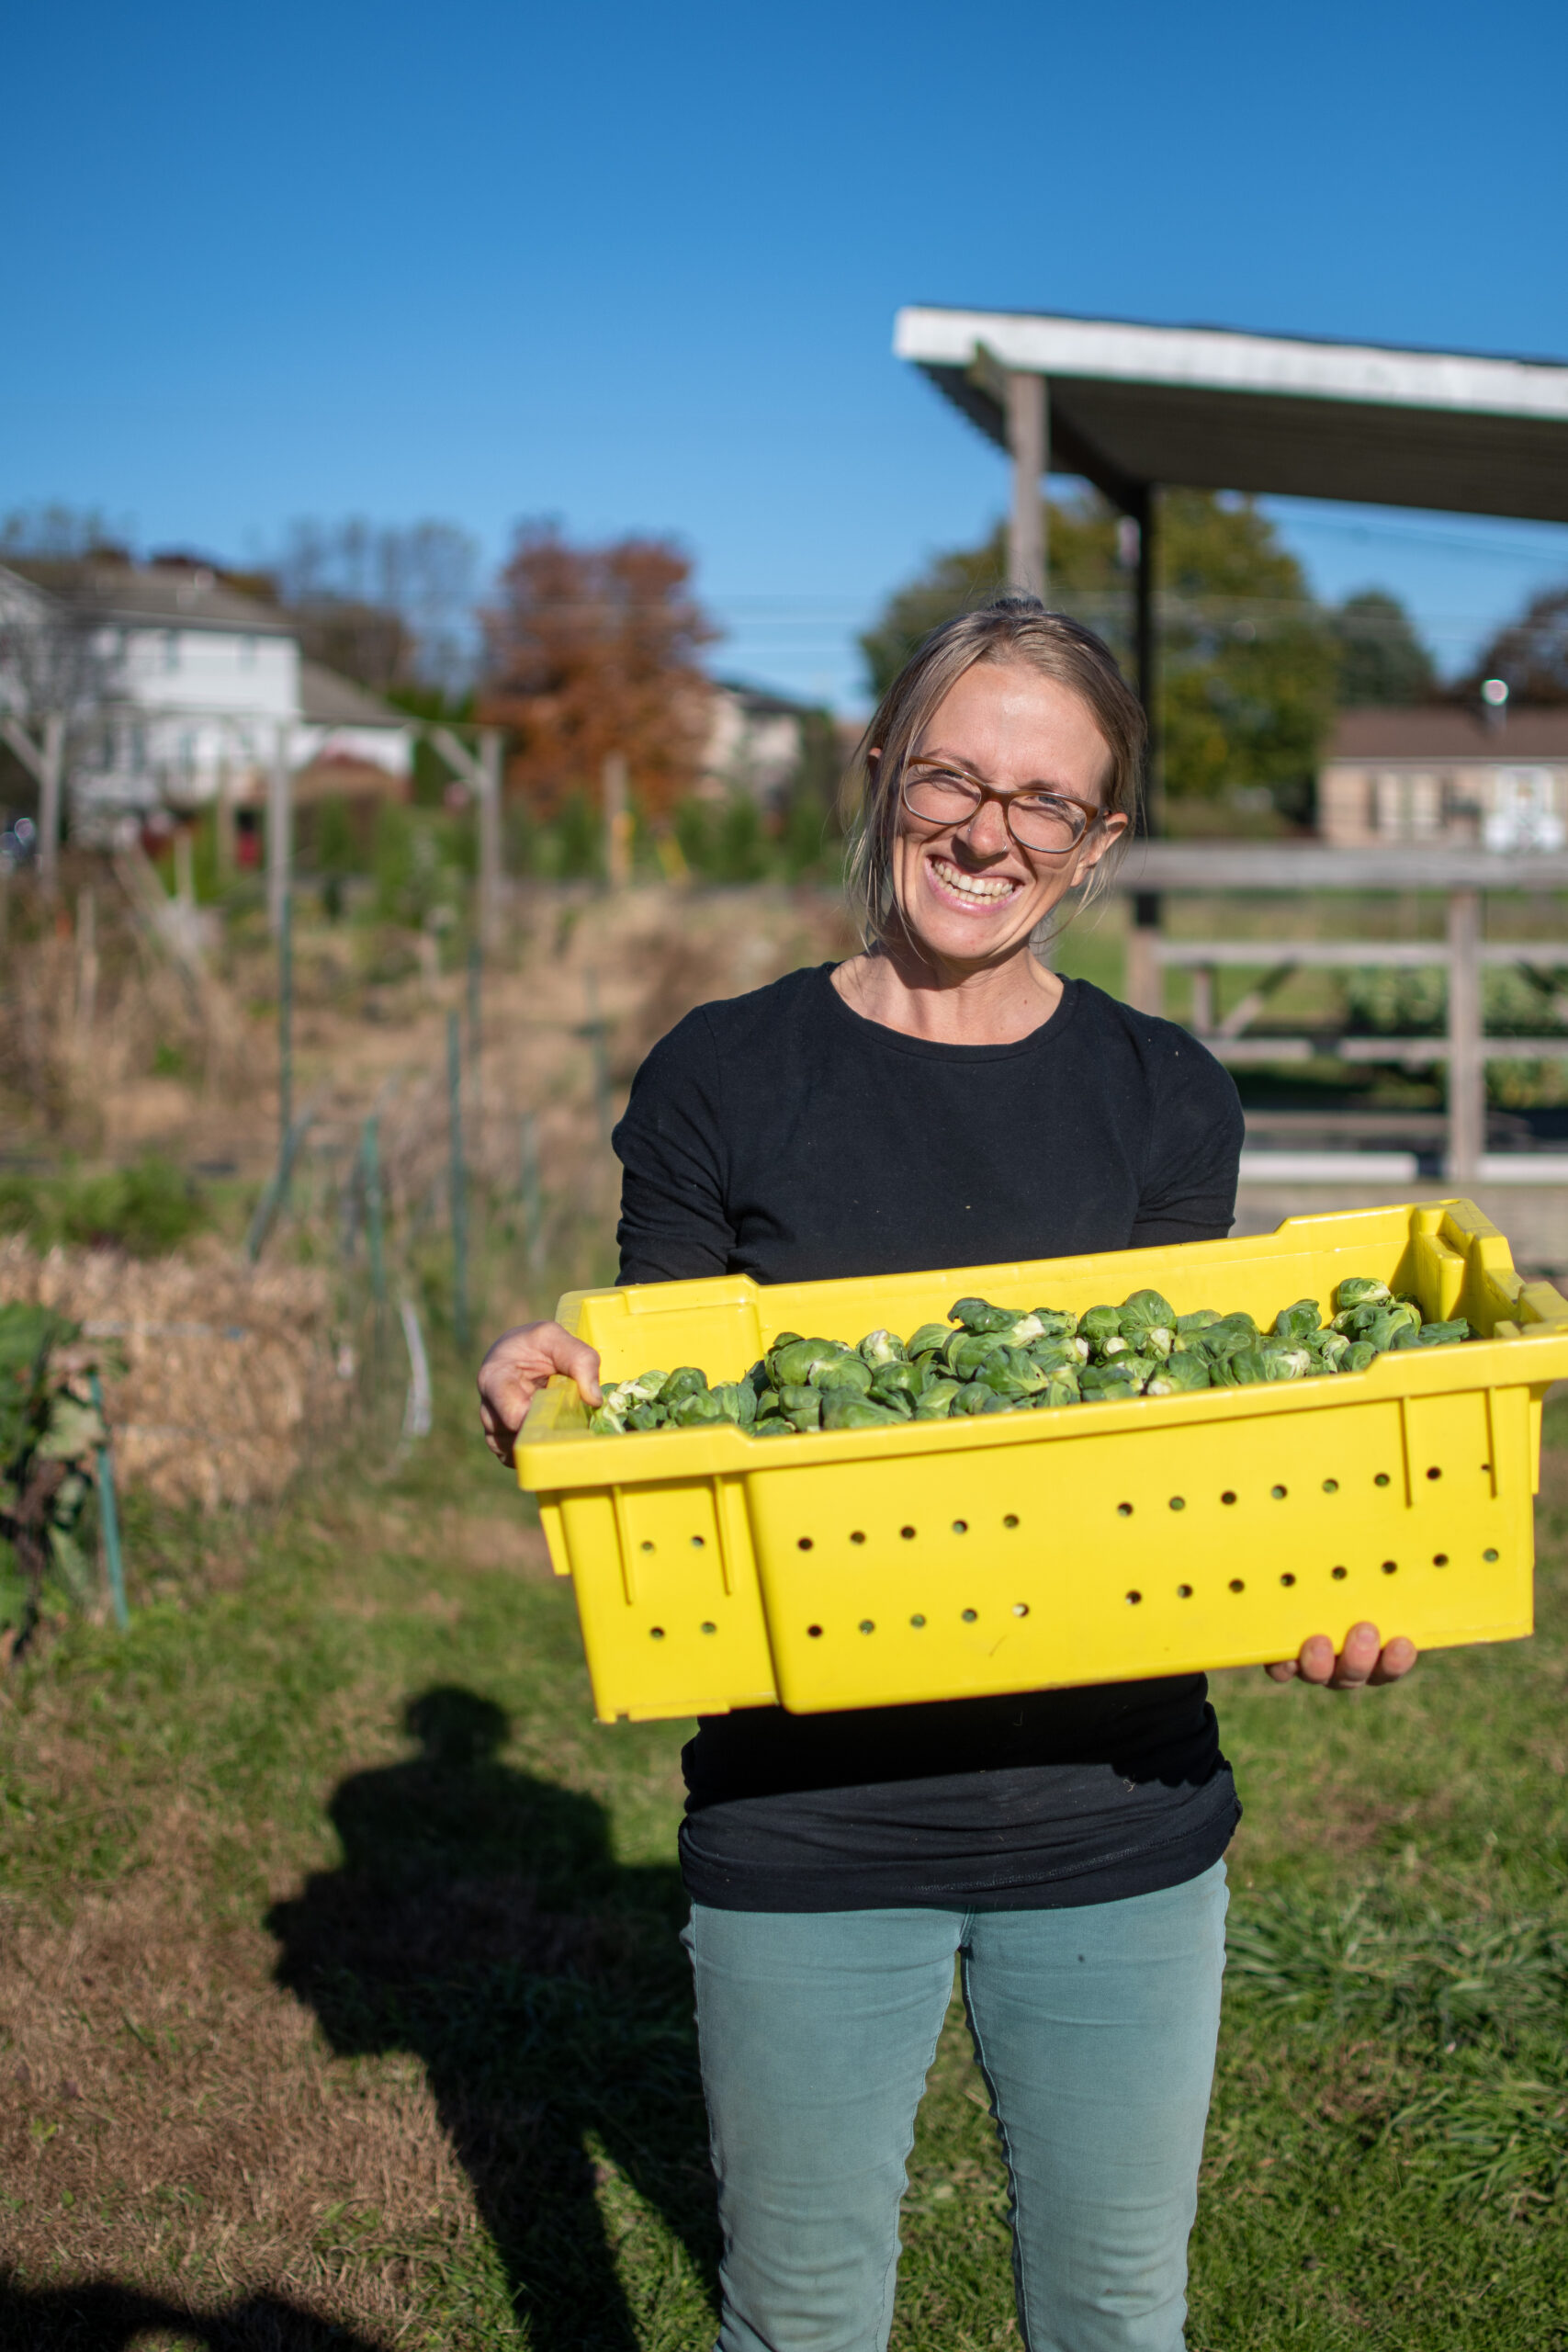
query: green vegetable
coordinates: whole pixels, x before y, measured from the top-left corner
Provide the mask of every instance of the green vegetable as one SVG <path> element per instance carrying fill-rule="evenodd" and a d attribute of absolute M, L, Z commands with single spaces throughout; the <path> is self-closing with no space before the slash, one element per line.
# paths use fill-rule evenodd
<path fill-rule="evenodd" d="M 1203 1332 L 1222 1319 L 1217 1311 L 1210 1308 L 1201 1308 L 1178 1317 L 1176 1327 L 1179 1337 Z"/>
<path fill-rule="evenodd" d="M 625 1418 L 609 1406 L 602 1404 L 590 1417 L 588 1426 L 592 1433 L 602 1435 L 624 1433 L 626 1426 Z"/>
<path fill-rule="evenodd" d="M 984 1333 L 1001 1330 L 1016 1320 L 1016 1310 L 995 1306 L 981 1299 L 965 1297 L 958 1300 L 948 1310 L 948 1321 L 960 1324 L 970 1333 Z"/>
<path fill-rule="evenodd" d="M 878 1368 L 873 1382 L 874 1394 L 895 1390 L 907 1394 L 912 1400 L 922 1393 L 931 1376 L 922 1368 L 905 1361 L 895 1361 L 885 1363 Z"/>
<path fill-rule="evenodd" d="M 907 1352 L 902 1342 L 887 1329 L 876 1329 L 860 1341 L 858 1352 L 865 1363 L 874 1368 L 907 1360 Z"/>
<path fill-rule="evenodd" d="M 1349 1276 L 1342 1279 L 1336 1289 L 1336 1306 L 1341 1311 L 1370 1304 L 1380 1305 L 1389 1302 L 1393 1295 L 1387 1284 L 1374 1278 Z"/>
<path fill-rule="evenodd" d="M 760 1437 L 792 1436 L 799 1433 L 794 1422 L 776 1415 L 771 1415 L 763 1419 L 759 1419 L 753 1425 L 750 1434 Z"/>
<path fill-rule="evenodd" d="M 950 1419 L 950 1407 L 960 1391 L 960 1384 L 953 1379 L 938 1378 L 930 1382 L 915 1403 L 914 1417 L 918 1421 Z"/>
<path fill-rule="evenodd" d="M 1374 1343 L 1366 1340 L 1357 1340 L 1348 1343 L 1347 1351 L 1338 1368 L 1344 1374 L 1364 1371 L 1375 1361 L 1380 1351 Z"/>
<path fill-rule="evenodd" d="M 1102 1349 L 1107 1341 L 1122 1340 L 1120 1309 L 1108 1306 L 1091 1307 L 1079 1318 L 1078 1332 L 1095 1351 Z"/>
<path fill-rule="evenodd" d="M 905 1418 L 896 1411 L 874 1402 L 867 1396 L 846 1390 L 838 1390 L 825 1394 L 822 1399 L 821 1426 L 824 1430 L 862 1429 L 893 1424 Z"/>
<path fill-rule="evenodd" d="M 780 1413 L 798 1427 L 815 1427 L 819 1425 L 822 1407 L 822 1392 L 807 1384 L 785 1384 L 779 1391 L 778 1400 Z"/>
<path fill-rule="evenodd" d="M 676 1427 L 690 1427 L 716 1422 L 734 1418 L 727 1413 L 717 1395 L 705 1389 L 682 1396 L 671 1408 L 669 1417 L 671 1425 Z"/>
<path fill-rule="evenodd" d="M 710 1392 L 724 1419 L 743 1426 L 753 1423 L 756 1414 L 756 1396 L 749 1382 L 733 1384 L 721 1384 Z"/>
<path fill-rule="evenodd" d="M 1321 1328 L 1321 1315 L 1318 1302 L 1311 1299 L 1302 1299 L 1279 1312 L 1272 1329 L 1280 1337 L 1294 1340 L 1304 1339 Z"/>
<path fill-rule="evenodd" d="M 1157 1385 L 1161 1393 L 1189 1393 L 1207 1388 L 1212 1385 L 1209 1361 L 1202 1353 L 1195 1350 L 1172 1353 L 1162 1367 L 1156 1383 L 1150 1383 L 1152 1394 Z"/>
<path fill-rule="evenodd" d="M 773 1350 L 770 1361 L 775 1385 L 781 1389 L 787 1385 L 806 1385 L 822 1366 L 848 1355 L 849 1351 L 841 1343 L 820 1339 L 806 1339 Z"/>
<path fill-rule="evenodd" d="M 683 1399 L 706 1389 L 706 1375 L 698 1368 L 686 1366 L 672 1372 L 658 1392 L 658 1400 L 670 1408 Z"/>
<path fill-rule="evenodd" d="M 945 1324 L 927 1323 L 919 1328 L 910 1337 L 907 1344 L 907 1355 L 912 1360 L 926 1355 L 940 1353 L 944 1350 L 952 1335 Z"/>

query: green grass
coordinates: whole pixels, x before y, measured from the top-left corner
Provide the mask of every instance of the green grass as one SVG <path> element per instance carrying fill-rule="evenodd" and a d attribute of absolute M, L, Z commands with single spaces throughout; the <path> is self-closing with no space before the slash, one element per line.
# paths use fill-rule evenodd
<path fill-rule="evenodd" d="M 0 1873 L 15 1959 L 0 2011 L 0 2118 L 14 2274 L 0 2289 L 0 2342 L 99 2345 L 69 2283 L 95 2279 L 152 2297 L 157 2312 L 235 2314 L 233 2342 L 697 2352 L 712 2341 L 715 2231 L 673 1861 L 682 1725 L 593 1725 L 568 1587 L 548 1577 L 525 1508 L 477 1444 L 455 1381 L 431 1443 L 388 1479 L 333 1464 L 275 1521 L 237 1526 L 132 1512 L 133 1629 L 70 1629 L 20 1680 L 0 1723 Z M 1568 1430 L 1561 1411 L 1542 1529 L 1541 1629 L 1535 1642 L 1433 1657 L 1404 1689 L 1342 1699 L 1228 1675 L 1215 1695 L 1248 1812 L 1237 1843 L 1226 2016 L 1193 2257 L 1191 2346 L 1211 2352 L 1385 2346 L 1404 2352 L 1545 2352 L 1568 2341 L 1564 1685 L 1568 1679 Z M 955 2011 L 934 2067 L 913 2159 L 894 2343 L 898 2352 L 1016 2343 L 995 2138 Z"/>

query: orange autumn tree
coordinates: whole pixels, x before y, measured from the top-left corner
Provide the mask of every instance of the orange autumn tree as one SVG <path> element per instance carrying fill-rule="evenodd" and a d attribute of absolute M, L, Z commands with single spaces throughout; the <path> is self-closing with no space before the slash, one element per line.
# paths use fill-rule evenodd
<path fill-rule="evenodd" d="M 699 650 L 718 636 L 690 590 L 692 563 L 672 540 L 632 536 L 601 546 L 573 546 L 548 522 L 521 526 L 493 604 L 481 614 L 487 660 L 477 715 L 513 732 L 507 781 L 546 819 L 574 791 L 598 800 L 605 755 L 618 752 L 626 759 L 633 797 L 647 816 L 659 819 L 694 785 L 707 727 L 708 682 L 698 662 Z"/>

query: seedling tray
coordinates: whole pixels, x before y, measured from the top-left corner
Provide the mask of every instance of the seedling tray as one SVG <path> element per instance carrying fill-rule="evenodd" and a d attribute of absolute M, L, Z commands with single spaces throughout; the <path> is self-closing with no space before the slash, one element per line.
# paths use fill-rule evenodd
<path fill-rule="evenodd" d="M 1371 1273 L 1417 1299 L 1427 1318 L 1464 1315 L 1483 1337 L 1453 1348 L 1392 1352 L 1358 1374 L 929 1423 L 758 1440 L 726 1423 L 610 1438 L 591 1435 L 574 1385 L 556 1378 L 534 1399 L 515 1449 L 519 1485 L 536 1495 L 554 1569 L 573 1580 L 598 1717 L 671 1718 L 776 1703 L 805 1713 L 1133 1679 L 1266 1662 L 1367 1618 L 1428 1648 L 1521 1637 L 1532 1630 L 1533 1514 L 1543 1396 L 1568 1370 L 1568 1302 L 1552 1286 L 1521 1281 L 1504 1237 L 1470 1202 L 1454 1200 L 1292 1219 L 1267 1237 L 853 1281 L 761 1286 L 741 1276 L 566 1295 L 558 1319 L 600 1351 L 605 1379 L 695 1363 L 715 1381 L 739 1378 L 783 1329 L 853 1340 L 878 1325 L 906 1335 L 966 1294 L 1006 1306 L 1085 1308 L 1154 1285 L 1181 1312 L 1246 1308 L 1262 1324 L 1300 1295 L 1329 1303 L 1342 1275 Z"/>

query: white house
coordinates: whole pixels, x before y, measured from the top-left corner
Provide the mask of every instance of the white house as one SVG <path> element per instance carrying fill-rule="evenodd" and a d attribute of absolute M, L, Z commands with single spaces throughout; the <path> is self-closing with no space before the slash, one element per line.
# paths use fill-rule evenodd
<path fill-rule="evenodd" d="M 761 690 L 719 681 L 712 688 L 699 790 L 700 797 L 716 798 L 740 793 L 766 807 L 775 807 L 800 763 L 804 746 L 803 727 L 807 707 Z"/>
<path fill-rule="evenodd" d="M 1397 842 L 1452 845 L 1471 843 L 1489 851 L 1560 850 L 1568 842 L 1568 707 L 1517 707 L 1483 715 L 1455 706 L 1350 709 L 1340 716 L 1318 780 L 1318 830 L 1326 842 L 1351 849 Z"/>
<path fill-rule="evenodd" d="M 162 808 L 184 816 L 219 800 L 235 808 L 265 800 L 269 773 L 280 758 L 306 789 L 325 772 L 342 771 L 342 789 L 404 794 L 412 769 L 413 729 L 405 718 L 358 687 L 304 660 L 288 618 L 226 584 L 204 565 L 85 560 L 70 563 L 11 559 L 0 567 L 0 618 L 7 627 L 0 652 L 0 707 L 22 721 L 42 722 L 51 666 L 57 700 L 69 694 L 66 788 L 73 830 L 88 836 Z M 50 640 L 76 643 L 73 661 L 49 660 Z"/>

